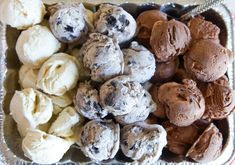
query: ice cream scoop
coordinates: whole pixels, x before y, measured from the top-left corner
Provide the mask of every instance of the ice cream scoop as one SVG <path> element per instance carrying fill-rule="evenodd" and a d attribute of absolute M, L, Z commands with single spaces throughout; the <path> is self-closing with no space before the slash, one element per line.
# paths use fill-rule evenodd
<path fill-rule="evenodd" d="M 116 124 L 110 120 L 106 120 L 102 121 L 93 120 L 89 122 L 82 128 L 80 136 L 81 149 L 85 155 L 93 160 L 98 161 L 106 160 L 108 159 L 112 159 L 116 154 L 119 148 L 120 129 L 118 124 Z"/>
<path fill-rule="evenodd" d="M 49 130 L 49 134 L 55 135 L 56 136 L 65 138 L 74 135 L 73 128 L 75 125 L 79 123 L 80 119 L 80 117 L 76 111 L 73 107 L 67 107 L 61 112 L 59 114 L 55 121 L 52 124 Z"/>
<path fill-rule="evenodd" d="M 167 14 L 164 13 L 158 10 L 149 10 L 142 12 L 137 18 L 136 20 L 137 24 L 137 29 L 138 33 L 137 35 L 137 39 L 140 43 L 146 45 L 144 46 L 148 46 L 153 26 L 155 22 L 160 21 L 167 20 Z"/>
<path fill-rule="evenodd" d="M 199 88 L 202 92 L 203 95 L 205 99 L 205 113 L 204 113 L 202 118 L 208 120 L 221 119 L 225 118 L 234 110 L 235 106 L 235 97 L 232 89 L 230 88 L 228 80 L 225 75 L 219 79 L 213 82 L 207 83 L 203 83 L 199 84 Z"/>
<path fill-rule="evenodd" d="M 20 61 L 25 65 L 29 67 L 36 68 L 40 68 L 43 63 L 51 56 L 56 52 L 58 51 L 61 45 L 58 40 L 57 40 L 46 26 L 36 25 L 22 32 L 17 40 L 16 45 L 16 51 Z"/>
<path fill-rule="evenodd" d="M 186 155 L 188 157 L 189 157 L 197 162 L 201 163 L 205 163 L 213 161 L 219 157 L 221 153 L 222 147 L 222 142 L 223 138 L 217 127 L 213 124 L 213 123 L 209 125 L 203 133 L 196 141 L 189 150 Z"/>
<path fill-rule="evenodd" d="M 192 45 L 188 52 L 184 57 L 184 65 L 187 72 L 192 76 L 201 81 L 205 82 L 209 82 L 217 80 L 219 78 L 224 75 L 227 70 L 228 66 L 233 60 L 233 53 L 229 50 L 218 43 L 212 40 L 200 40 Z"/>
<path fill-rule="evenodd" d="M 119 43 L 122 43 L 131 39 L 135 35 L 136 31 L 136 22 L 134 18 L 122 8 L 118 6 L 109 4 L 100 4 L 99 8 L 95 14 L 95 20 L 94 24 L 95 30 L 97 33 L 101 33 L 106 35 L 110 37 L 113 37 L 117 39 Z"/>
<path fill-rule="evenodd" d="M 166 21 L 159 21 L 154 24 L 151 35 L 150 40 L 150 44 L 158 62 L 166 62 L 172 60 L 178 56 L 179 55 L 185 53 L 191 41 L 191 38 L 190 31 L 187 26 L 180 22 L 173 19 L 174 20 Z"/>
<path fill-rule="evenodd" d="M 132 42 L 129 48 L 125 49 L 122 50 L 124 57 L 124 63 L 125 61 L 124 70 L 124 74 L 130 76 L 131 80 L 143 83 L 150 79 L 154 74 L 156 65 L 155 64 L 155 59 L 153 54 L 147 49 L 143 46 L 134 41 L 135 42 Z"/>
<path fill-rule="evenodd" d="M 36 0 L 32 1 L 24 0 L 1 0 L 0 5 L 0 10 L 1 12 L 0 17 L 0 21 L 4 22 L 3 23 L 11 26 L 18 29 L 25 29 L 36 24 L 40 23 L 43 19 L 44 15 L 46 14 L 45 7 L 43 4 L 42 0 Z"/>
<path fill-rule="evenodd" d="M 166 83 L 159 87 L 158 96 L 159 101 L 163 106 L 165 110 L 166 115 L 170 122 L 175 125 L 180 127 L 187 126 L 191 125 L 193 122 L 201 118 L 205 110 L 205 101 L 201 92 L 197 87 L 195 82 L 193 80 L 185 79 L 182 84 L 177 83 L 173 82 Z"/>
<path fill-rule="evenodd" d="M 170 80 L 174 75 L 176 73 L 179 66 L 179 60 L 178 58 L 174 58 L 176 59 L 166 62 L 160 62 L 162 63 L 157 62 L 156 65 L 156 69 L 154 75 L 151 80 L 152 82 L 156 83 L 161 82 L 165 82 Z"/>
<path fill-rule="evenodd" d="M 120 76 L 112 79 L 103 84 L 100 89 L 100 95 L 101 105 L 106 109 L 115 116 L 120 115 L 124 115 L 129 113 L 138 105 L 141 100 L 141 99 L 145 93 L 145 89 L 139 83 L 129 80 L 131 79 L 127 76 Z"/>
<path fill-rule="evenodd" d="M 31 88 L 28 88 L 21 91 L 16 91 L 10 103 L 10 113 L 15 121 L 21 128 L 20 132 L 22 136 L 25 136 L 29 128 L 36 128 L 38 125 L 47 123 L 51 117 L 52 115 L 53 110 L 53 106 L 52 102 L 50 98 L 44 94 L 36 90 Z"/>
<path fill-rule="evenodd" d="M 55 54 L 43 64 L 39 71 L 38 77 L 37 80 L 37 87 L 47 93 L 52 95 L 61 96 L 67 92 L 75 87 L 77 83 L 79 77 L 79 73 L 78 68 L 76 62 L 76 58 L 64 53 L 58 53 L 56 54 Z"/>
<path fill-rule="evenodd" d="M 142 97 L 138 103 L 135 107 L 133 107 L 132 111 L 127 114 L 123 115 L 115 116 L 115 120 L 120 123 L 124 125 L 127 124 L 136 123 L 134 122 L 144 121 L 149 116 L 150 112 L 151 112 L 155 111 L 157 107 L 156 106 L 155 102 L 152 100 L 151 95 L 147 92 L 149 91 L 145 91 L 145 93 Z"/>
<path fill-rule="evenodd" d="M 22 148 L 25 156 L 32 160 L 33 162 L 41 164 L 51 164 L 59 162 L 59 161 L 67 151 L 73 143 L 72 142 L 46 133 L 39 130 L 30 130 L 25 137 L 22 142 Z"/>
<path fill-rule="evenodd" d="M 118 75 L 123 73 L 124 68 L 124 64 L 123 55 L 118 44 L 114 39 L 104 35 L 97 33 L 94 33 L 90 34 L 89 38 L 86 42 L 81 49 L 83 58 L 83 62 L 85 66 L 91 70 L 91 79 L 95 81 L 102 82 L 103 82 Z"/>
<path fill-rule="evenodd" d="M 188 22 L 188 26 L 190 30 L 193 42 L 201 39 L 208 39 L 217 40 L 219 44 L 219 37 L 220 29 L 216 25 L 209 21 L 207 21 L 202 17 L 195 17 L 197 18 L 193 18 Z"/>
<path fill-rule="evenodd" d="M 78 89 L 77 88 L 77 93 L 74 99 L 74 102 L 76 110 L 82 115 L 89 119 L 96 119 L 103 118 L 108 114 L 107 110 L 102 107 L 100 103 L 100 99 L 98 91 L 94 88 L 88 83 L 80 83 Z"/>
<path fill-rule="evenodd" d="M 185 155 L 189 149 L 194 143 L 197 140 L 201 133 L 199 128 L 195 125 L 194 124 L 189 126 L 183 127 L 179 127 L 172 124 L 168 121 L 163 123 L 163 127 L 164 127 L 167 133 L 167 146 L 168 150 L 176 154 L 181 155 Z"/>
<path fill-rule="evenodd" d="M 121 130 L 121 149 L 125 156 L 138 161 L 138 164 L 147 164 L 156 163 L 156 162 L 159 158 L 161 156 L 163 147 L 167 144 L 166 136 L 167 136 L 166 132 L 162 126 L 155 124 L 149 125 L 151 124 L 141 123 L 140 122 L 133 124 L 124 126 Z"/>
<path fill-rule="evenodd" d="M 73 4 L 58 4 L 57 6 L 57 10 L 53 12 L 49 19 L 50 27 L 52 31 L 56 38 L 62 42 L 66 43 L 70 43 L 82 39 L 88 32 L 88 25 L 86 21 L 86 10 L 83 5 L 82 3 L 75 3 Z"/>
<path fill-rule="evenodd" d="M 154 112 L 153 110 L 153 115 L 160 118 L 164 119 L 166 118 L 165 109 L 163 105 L 163 104 L 160 103 L 158 96 L 158 92 L 161 85 L 159 84 L 154 84 L 150 89 L 150 93 L 154 102 L 156 103 L 157 107 L 155 110 Z"/>
<path fill-rule="evenodd" d="M 22 65 L 19 71 L 19 82 L 22 88 L 36 88 L 36 82 L 39 70 L 38 69 L 34 69 L 29 67 L 25 65 Z"/>

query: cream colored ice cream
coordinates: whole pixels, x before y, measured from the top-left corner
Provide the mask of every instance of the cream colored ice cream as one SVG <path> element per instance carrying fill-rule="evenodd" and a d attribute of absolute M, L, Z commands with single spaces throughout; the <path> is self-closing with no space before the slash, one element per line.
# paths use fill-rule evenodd
<path fill-rule="evenodd" d="M 76 86 L 79 77 L 79 73 L 75 58 L 67 54 L 63 53 L 58 53 L 54 55 L 43 64 L 39 71 L 39 72 L 37 80 L 37 87 L 42 90 L 46 93 L 58 96 L 62 96 L 63 95 L 68 91 L 72 89 Z"/>
<path fill-rule="evenodd" d="M 39 70 L 38 69 L 34 69 L 29 67 L 25 65 L 22 65 L 19 71 L 19 82 L 22 88 L 36 88 L 36 82 Z"/>
<path fill-rule="evenodd" d="M 0 15 L 0 19 L 3 23 L 11 26 L 18 29 L 25 29 L 33 25 L 37 24 L 41 22 L 45 14 L 46 14 L 45 7 L 43 4 L 42 0 L 32 0 L 34 1 L 26 0 L 1 0 L 0 3 L 0 9 L 1 13 Z"/>
<path fill-rule="evenodd" d="M 56 52 L 58 51 L 61 45 L 58 40 L 57 40 L 46 26 L 36 25 L 22 32 L 19 37 L 16 43 L 16 51 L 20 61 L 25 65 L 35 68 L 40 68 L 41 65 L 51 56 Z"/>
<path fill-rule="evenodd" d="M 73 99 L 73 95 L 74 95 L 73 91 L 69 91 L 67 92 L 63 95 L 61 96 L 57 96 L 51 95 L 50 97 L 52 100 L 53 104 L 58 105 L 60 107 L 64 108 L 72 104 L 73 100 L 71 99 Z"/>
<path fill-rule="evenodd" d="M 36 90 L 31 88 L 28 88 L 21 91 L 16 91 L 11 101 L 10 106 L 10 114 L 11 114 L 13 118 L 20 127 L 21 128 L 20 132 L 23 137 L 26 133 L 29 128 L 36 128 L 39 124 L 43 124 L 48 122 L 52 115 L 53 110 L 53 106 L 52 102 L 50 98 L 44 94 Z"/>
<path fill-rule="evenodd" d="M 70 147 L 73 143 L 72 141 L 69 141 L 46 133 L 39 130 L 30 130 L 25 137 L 22 142 L 22 148 L 25 156 L 32 160 L 33 162 L 41 164 L 49 164 L 56 163 L 60 160 Z"/>
<path fill-rule="evenodd" d="M 49 134 L 52 134 L 59 137 L 69 137 L 73 135 L 74 133 L 72 129 L 79 121 L 80 119 L 80 117 L 76 111 L 73 107 L 67 107 L 61 112 L 57 118 L 52 124 L 49 130 Z"/>

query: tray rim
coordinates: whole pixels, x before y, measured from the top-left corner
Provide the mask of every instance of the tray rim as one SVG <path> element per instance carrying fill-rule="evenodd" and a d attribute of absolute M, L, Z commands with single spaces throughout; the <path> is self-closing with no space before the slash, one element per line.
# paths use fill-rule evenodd
<path fill-rule="evenodd" d="M 33 164 L 20 158 L 15 156 L 12 151 L 8 148 L 4 138 L 3 130 L 4 128 L 4 124 L 5 115 L 3 109 L 3 99 L 5 94 L 4 85 L 3 87 L 4 82 L 4 78 L 6 74 L 7 70 L 5 60 L 7 47 L 6 40 L 6 26 L 4 25 L 0 22 L 0 164 L 10 164 L 8 165 L 16 164 Z M 172 3 L 177 3 L 183 5 L 188 4 L 186 5 L 191 5 L 200 4 L 202 0 L 191 1 L 193 0 L 188 1 L 182 0 L 167 0 L 169 1 L 163 0 L 157 1 L 143 0 L 139 2 L 136 1 L 138 0 L 130 0 L 128 1 L 118 0 L 113 3 L 119 4 L 124 3 L 134 3 L 144 5 L 142 4 L 151 3 L 164 4 L 164 5 Z M 229 27 L 231 29 L 227 29 L 230 37 L 228 37 L 228 45 L 229 49 L 235 52 L 234 31 L 234 24 L 232 20 L 232 15 L 230 11 L 226 5 L 223 4 L 218 7 L 214 8 L 212 8 L 216 10 L 222 7 L 227 13 L 228 17 L 226 21 L 225 22 L 226 24 L 230 24 Z M 232 71 L 229 76 L 231 78 L 230 81 L 232 88 L 235 89 L 235 83 L 234 81 L 235 77 L 235 73 L 234 71 L 235 67 L 235 63 L 234 61 L 231 67 L 231 71 Z M 200 163 L 183 162 L 179 163 L 168 163 L 160 160 L 157 164 L 175 164 L 179 165 L 198 164 Z M 226 164 L 230 164 L 233 160 L 234 157 L 235 159 L 235 143 L 232 145 L 234 145 L 232 151 L 233 151 L 229 158 L 228 162 L 223 162 Z M 235 141 L 235 137 L 234 135 L 235 131 L 235 127 L 230 128 L 230 137 L 229 141 Z M 228 121 L 230 125 L 231 124 L 235 125 L 235 113 L 234 113 L 228 117 Z M 100 3 L 109 2 L 111 1 L 105 0 L 96 0 L 95 4 Z M 93 5 L 94 4 L 93 0 L 87 0 L 86 3 L 88 2 L 89 3 L 93 1 Z M 78 163 L 72 162 L 68 163 L 76 164 L 80 164 L 82 163 Z M 78 2 L 83 2 L 85 1 L 80 0 L 75 1 Z M 58 164 L 64 164 L 67 162 L 62 162 L 64 163 L 55 163 Z M 232 136 L 231 138 L 231 134 L 232 132 Z M 89 162 L 86 164 L 90 164 Z M 117 163 L 119 162 L 115 162 L 113 163 Z M 128 164 L 130 163 L 126 163 L 124 164 Z"/>

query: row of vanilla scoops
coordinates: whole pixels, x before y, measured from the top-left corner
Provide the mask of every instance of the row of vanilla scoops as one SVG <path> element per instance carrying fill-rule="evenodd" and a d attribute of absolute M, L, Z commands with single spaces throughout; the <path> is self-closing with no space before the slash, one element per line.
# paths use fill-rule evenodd
<path fill-rule="evenodd" d="M 52 15 L 49 20 L 49 25 L 43 19 L 46 12 L 43 3 L 39 0 L 35 2 L 27 2 L 23 0 L 22 2 L 26 8 L 26 15 L 19 15 L 5 6 L 9 3 L 15 3 L 4 0 L 0 4 L 0 9 L 6 13 L 7 17 L 0 18 L 2 22 L 22 31 L 16 43 L 16 50 L 18 57 L 22 64 L 19 73 L 19 82 L 22 88 L 22 91 L 16 91 L 11 101 L 10 108 L 11 115 L 17 124 L 18 131 L 23 139 L 22 144 L 22 148 L 26 157 L 37 163 L 46 164 L 58 162 L 74 143 L 80 146 L 85 155 L 96 161 L 100 161 L 113 158 L 116 154 L 119 148 L 119 143 L 120 129 L 118 124 L 108 120 L 100 121 L 100 117 L 105 117 L 109 112 L 115 116 L 125 116 L 118 118 L 123 125 L 131 123 L 125 120 L 132 118 L 132 123 L 145 120 L 149 113 L 156 110 L 156 105 L 151 99 L 146 101 L 145 114 L 139 118 L 135 117 L 131 118 L 130 115 L 139 115 L 130 111 L 132 102 L 138 102 L 143 100 L 131 100 L 132 98 L 119 98 L 115 101 L 122 103 L 126 99 L 131 102 L 126 105 L 123 110 L 111 108 L 107 99 L 110 95 L 109 87 L 113 82 L 130 85 L 134 93 L 137 89 L 137 95 L 150 95 L 140 84 L 146 82 L 154 75 L 155 69 L 155 60 L 152 53 L 136 42 L 132 42 L 129 51 L 137 49 L 140 53 L 145 55 L 142 60 L 149 66 L 144 69 L 128 73 L 128 66 L 123 56 L 128 49 L 122 52 L 118 45 L 133 38 L 136 32 L 136 28 L 135 20 L 126 12 L 122 8 L 110 5 L 104 6 L 108 8 L 114 8 L 129 18 L 131 26 L 122 33 L 108 34 L 114 36 L 114 38 L 101 34 L 103 29 L 97 33 L 90 34 L 90 39 L 86 40 L 84 36 L 100 28 L 94 27 L 94 17 L 92 12 L 84 8 L 83 4 L 63 5 L 52 6 L 58 11 L 50 10 Z M 160 156 L 163 148 L 166 144 L 166 133 L 163 127 L 159 125 L 148 126 L 138 123 L 137 126 L 152 130 L 152 134 L 156 136 L 156 140 L 159 144 L 153 149 L 157 152 L 151 156 L 143 152 L 141 156 L 133 156 L 123 144 L 122 150 L 125 155 L 143 163 L 149 163 L 157 160 Z M 96 149 L 89 150 L 91 146 L 82 146 L 81 137 L 84 130 L 89 129 L 92 125 L 96 125 L 98 132 L 104 135 L 111 133 L 110 137 L 105 137 L 102 141 L 96 143 L 106 143 L 111 145 L 103 149 L 104 153 L 96 151 Z M 61 34 L 61 28 L 53 27 L 58 25 L 55 18 L 61 15 L 57 12 L 64 10 L 66 8 L 75 11 L 79 19 L 76 31 L 77 36 L 71 36 L 69 30 Z M 97 100 L 101 99 L 103 111 L 98 114 L 94 114 L 85 108 L 83 104 L 74 96 L 78 82 L 85 82 L 79 84 L 78 92 L 80 97 L 84 93 L 94 92 Z M 100 46 L 106 49 L 107 44 L 112 46 L 115 58 L 110 58 L 108 52 L 105 57 L 112 60 L 104 64 L 103 72 L 97 69 L 96 65 L 93 61 L 99 61 L 93 51 L 88 51 Z M 99 99 L 98 92 L 87 82 L 90 78 L 94 81 L 100 83 L 106 82 L 100 89 L 100 93 L 106 95 Z M 80 50 L 76 49 L 72 49 L 65 53 L 55 53 L 63 51 L 64 43 L 69 43 L 72 47 L 79 44 L 84 46 Z M 108 127 L 109 131 L 104 130 L 100 132 L 99 124 L 103 122 Z M 92 120 L 83 127 L 85 118 Z M 123 134 L 128 133 L 128 124 Z M 127 75 L 121 76 L 124 71 Z M 30 10 L 26 7 L 30 5 Z M 72 105 L 74 100 L 75 107 Z M 194 121 L 190 121 L 189 125 Z"/>

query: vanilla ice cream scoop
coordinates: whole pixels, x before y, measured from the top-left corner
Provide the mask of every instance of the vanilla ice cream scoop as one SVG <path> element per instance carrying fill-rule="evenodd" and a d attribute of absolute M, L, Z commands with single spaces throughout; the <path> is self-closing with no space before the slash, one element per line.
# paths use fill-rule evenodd
<path fill-rule="evenodd" d="M 129 77 L 127 76 L 120 76 L 112 79 L 103 84 L 100 89 L 100 95 L 101 105 L 105 108 L 111 113 L 115 116 L 120 115 L 124 115 L 130 113 L 133 109 L 133 108 L 137 107 L 142 97 L 145 93 L 145 89 L 137 82 L 131 81 Z"/>
<path fill-rule="evenodd" d="M 98 91 L 89 84 L 87 83 L 80 83 L 79 86 L 78 90 L 77 88 L 77 93 L 74 99 L 74 102 L 76 110 L 82 115 L 89 119 L 98 119 L 103 118 L 108 114 L 107 110 L 103 108 L 100 104 L 100 99 Z"/>
<path fill-rule="evenodd" d="M 73 142 L 46 133 L 39 130 L 30 130 L 25 137 L 22 142 L 22 148 L 25 156 L 32 160 L 33 162 L 41 164 L 48 164 L 57 163 L 63 156 L 68 150 L 73 143 Z"/>
<path fill-rule="evenodd" d="M 81 49 L 82 53 L 81 56 L 83 56 L 83 62 L 85 66 L 91 70 L 91 79 L 95 81 L 102 82 L 114 77 L 123 73 L 124 64 L 123 55 L 118 44 L 114 39 L 104 35 L 96 33 L 92 33 L 87 41 L 83 46 Z"/>
<path fill-rule="evenodd" d="M 52 134 L 59 137 L 69 137 L 73 135 L 74 133 L 72 129 L 78 122 L 79 124 L 80 118 L 80 117 L 76 111 L 73 107 L 67 107 L 61 112 L 57 118 L 52 124 L 49 130 L 49 134 Z"/>
<path fill-rule="evenodd" d="M 61 4 L 57 6 L 58 10 L 53 13 L 50 17 L 49 19 L 50 27 L 53 33 L 56 37 L 56 38 L 62 42 L 69 43 L 76 41 L 80 39 L 86 35 L 88 31 L 88 25 L 86 22 L 86 17 L 88 21 L 89 20 L 86 16 L 86 11 L 82 3 L 76 3 L 72 4 Z"/>
<path fill-rule="evenodd" d="M 117 5 L 105 4 L 101 4 L 98 10 L 95 14 L 95 21 L 94 23 L 95 31 L 117 39 L 119 43 L 122 43 L 131 39 L 135 35 L 137 26 L 136 23 L 135 19 L 121 7 L 115 6 Z"/>
<path fill-rule="evenodd" d="M 40 23 L 43 19 L 44 15 L 46 14 L 45 7 L 43 4 L 42 0 L 36 0 L 32 1 L 26 0 L 1 0 L 0 3 L 0 10 L 1 12 L 0 17 L 0 21 L 4 22 L 3 23 L 11 26 L 18 29 L 25 29 L 33 25 Z"/>
<path fill-rule="evenodd" d="M 64 94 L 68 91 L 72 89 L 76 86 L 79 77 L 79 73 L 75 58 L 67 54 L 63 53 L 58 53 L 54 55 L 43 64 L 39 71 L 38 77 L 37 80 L 37 87 L 42 90 L 46 93 L 54 95 L 60 96 Z"/>
<path fill-rule="evenodd" d="M 134 160 L 137 160 L 139 164 L 150 164 L 155 162 L 158 160 L 162 153 L 163 148 L 167 143 L 167 141 L 166 136 L 167 136 L 166 132 L 162 126 L 155 124 L 149 125 L 151 124 L 141 123 L 137 123 L 133 124 L 124 126 L 122 130 L 121 131 L 121 148 L 123 153 L 128 157 Z"/>
<path fill-rule="evenodd" d="M 132 80 L 135 81 L 142 83 L 146 82 L 148 80 L 153 76 L 155 72 L 156 64 L 154 56 L 150 51 L 143 46 L 138 44 L 137 42 L 132 42 L 129 48 L 128 49 L 124 49 L 122 50 L 124 57 L 125 64 L 124 68 L 124 72 L 127 76 L 128 74 Z"/>
<path fill-rule="evenodd" d="M 36 82 L 39 70 L 38 69 L 34 69 L 29 67 L 25 65 L 22 65 L 19 71 L 19 82 L 22 88 L 36 88 Z"/>
<path fill-rule="evenodd" d="M 22 32 L 19 37 L 16 43 L 16 51 L 20 61 L 25 65 L 35 68 L 40 68 L 43 62 L 44 62 L 51 56 L 60 49 L 61 44 L 59 42 L 53 35 L 50 31 L 46 26 L 36 25 Z"/>
<path fill-rule="evenodd" d="M 89 122 L 82 128 L 80 136 L 81 149 L 85 155 L 93 160 L 98 161 L 106 160 L 108 159 L 112 159 L 116 154 L 119 148 L 120 129 L 118 124 L 116 124 L 110 120 L 100 121 L 93 120 Z"/>
<path fill-rule="evenodd" d="M 44 124 L 48 122 L 52 115 L 53 110 L 53 106 L 52 102 L 50 98 L 44 94 L 36 90 L 31 88 L 28 88 L 21 91 L 16 91 L 10 103 L 10 113 L 17 124 L 20 125 L 21 129 L 21 135 L 24 136 L 29 128 L 35 128 L 40 124 Z"/>

